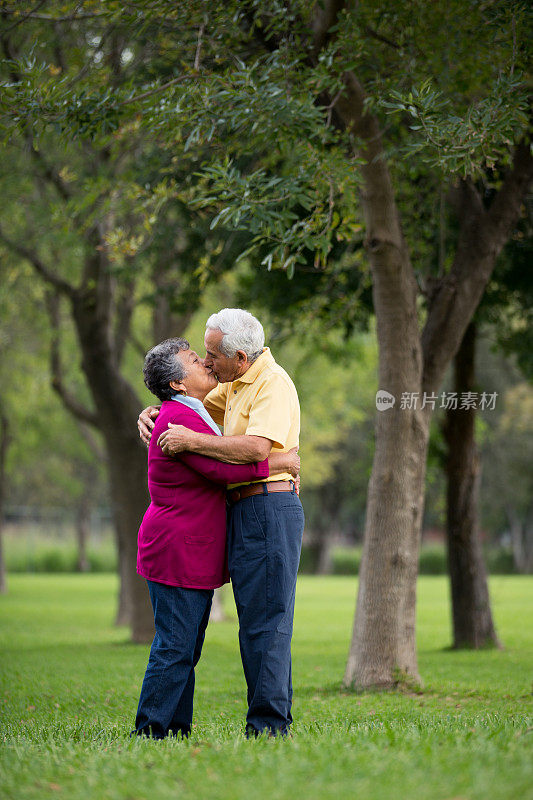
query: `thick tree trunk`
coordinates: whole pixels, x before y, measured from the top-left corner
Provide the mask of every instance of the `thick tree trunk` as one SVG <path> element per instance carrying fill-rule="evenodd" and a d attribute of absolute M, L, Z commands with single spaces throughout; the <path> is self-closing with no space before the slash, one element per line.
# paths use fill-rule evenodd
<path fill-rule="evenodd" d="M 526 143 L 516 148 L 513 166 L 487 212 L 474 186 L 468 181 L 460 183 L 461 232 L 453 265 L 430 298 L 426 324 L 420 336 L 416 299 L 417 286 L 402 233 L 391 179 L 381 144 L 381 135 L 377 119 L 364 111 L 364 91 L 352 72 L 344 74 L 345 93 L 339 98 L 336 108 L 350 131 L 357 137 L 359 155 L 365 160 L 361 170 L 364 186 L 361 198 L 367 233 L 366 243 L 373 277 L 373 293 L 379 348 L 379 387 L 396 397 L 396 405 L 378 413 L 374 461 L 368 494 L 363 555 L 353 636 L 344 679 L 345 685 L 360 688 L 394 685 L 404 679 L 418 681 L 415 633 L 416 587 L 431 404 L 423 405 L 425 396 L 433 396 L 440 386 L 446 370 L 479 303 L 498 256 L 519 217 L 521 203 L 533 175 L 533 159 Z M 400 406 L 402 395 L 418 397 L 419 409 Z"/>
<path fill-rule="evenodd" d="M 499 645 L 492 618 L 487 579 L 478 526 L 478 504 L 480 467 L 475 438 L 475 407 L 461 408 L 459 403 L 457 409 L 447 409 L 444 431 L 448 451 L 446 467 L 447 483 L 447 538 L 448 560 L 451 590 L 454 648 L 477 648 Z M 454 360 L 454 389 L 460 399 L 462 393 L 475 391 L 475 355 L 476 325 L 470 322 Z"/>
<path fill-rule="evenodd" d="M 127 624 L 132 626 L 132 638 L 134 642 L 146 642 L 152 639 L 154 631 L 152 610 L 145 580 L 138 576 L 136 571 L 137 549 L 137 535 L 140 523 L 149 501 L 147 490 L 146 465 L 146 452 L 139 448 L 135 439 L 135 446 L 124 447 L 120 453 L 108 451 L 110 470 L 112 504 L 120 551 L 120 567 L 119 572 L 121 580 L 119 611 L 117 615 L 117 624 Z"/>
<path fill-rule="evenodd" d="M 0 593 L 7 593 L 7 578 L 3 544 L 4 503 L 5 501 L 5 482 L 6 478 L 5 469 L 8 448 L 10 443 L 9 428 L 9 423 L 7 415 L 0 408 Z"/>
<path fill-rule="evenodd" d="M 118 541 L 121 586 L 118 622 L 132 625 L 132 637 L 134 642 L 147 642 L 153 637 L 153 616 L 146 584 L 136 573 L 137 539 L 138 528 L 149 501 L 147 486 L 147 454 L 137 435 L 136 421 L 140 404 L 130 385 L 122 378 L 114 356 L 106 320 L 98 312 L 99 308 L 92 291 L 77 293 L 72 299 L 72 308 L 82 354 L 82 365 L 98 415 L 98 424 L 104 438 L 110 479 L 111 498 Z"/>
<path fill-rule="evenodd" d="M 366 159 L 362 171 L 365 187 L 362 198 L 367 234 L 366 244 L 373 276 L 373 293 L 379 348 L 379 387 L 396 397 L 396 405 L 377 415 L 375 453 L 368 493 L 364 542 L 353 636 L 344 679 L 345 685 L 357 688 L 391 686 L 405 679 L 419 682 L 415 636 L 416 585 L 429 421 L 428 413 L 417 408 L 400 408 L 402 393 L 419 393 L 422 379 L 422 355 L 416 305 L 417 287 L 400 224 L 390 175 L 382 152 L 380 130 L 376 119 L 364 111 L 364 92 L 355 77 L 349 73 L 345 76 L 346 92 L 337 105 L 340 114 L 362 141 L 359 153 Z"/>
<path fill-rule="evenodd" d="M 345 685 L 357 688 L 390 687 L 405 681 L 420 681 L 417 664 L 415 634 L 416 586 L 428 432 L 428 423 L 416 412 L 395 408 L 379 413 L 376 429 L 376 447 L 373 467 L 368 491 L 363 553 L 359 579 L 359 590 L 351 646 L 344 679 Z"/>

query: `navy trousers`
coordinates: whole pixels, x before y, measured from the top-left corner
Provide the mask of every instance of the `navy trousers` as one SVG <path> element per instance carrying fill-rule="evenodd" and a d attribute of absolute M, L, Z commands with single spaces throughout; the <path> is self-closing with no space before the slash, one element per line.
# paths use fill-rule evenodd
<path fill-rule="evenodd" d="M 242 660 L 247 686 L 248 711 L 246 721 L 246 735 L 256 735 L 267 730 L 273 734 L 287 734 L 292 720 L 291 710 L 292 700 L 291 649 L 296 581 L 304 524 L 304 515 L 301 503 L 295 491 L 291 492 L 266 493 L 266 488 L 263 494 L 251 496 L 231 506 L 228 513 L 228 548 L 229 566 L 239 621 L 239 640 Z"/>
<path fill-rule="evenodd" d="M 135 724 L 135 733 L 159 739 L 169 735 L 189 736 L 193 714 L 193 700 L 195 680 L 194 668 L 199 661 L 207 627 L 213 594 L 213 590 L 198 590 L 171 586 L 147 580 L 153 610 L 156 632 L 152 644 L 148 663 L 142 686 Z"/>

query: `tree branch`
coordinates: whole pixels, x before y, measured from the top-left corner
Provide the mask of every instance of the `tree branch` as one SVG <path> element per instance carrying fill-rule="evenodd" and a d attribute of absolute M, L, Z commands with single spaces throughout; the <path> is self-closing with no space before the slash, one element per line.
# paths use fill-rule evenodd
<path fill-rule="evenodd" d="M 108 16 L 107 12 L 99 12 L 80 14 L 76 15 L 75 13 L 65 16 L 56 16 L 45 14 L 41 14 L 37 13 L 38 8 L 42 7 L 46 2 L 46 0 L 41 0 L 34 8 L 34 10 L 20 16 L 17 20 L 8 30 L 16 27 L 24 22 L 28 19 L 36 19 L 42 21 L 46 21 L 54 23 L 69 23 L 74 21 L 99 18 Z M 2 9 L 3 14 L 12 15 L 18 13 L 16 9 Z"/>
<path fill-rule="evenodd" d="M 46 0 L 39 0 L 33 8 L 33 9 L 26 13 L 22 15 L 9 27 L 5 31 L 5 33 L 9 33 L 13 29 L 23 23 L 42 7 L 46 2 Z M 4 15 L 17 13 L 16 10 L 7 9 L 3 8 L 1 13 Z"/>
<path fill-rule="evenodd" d="M 316 4 L 313 22 L 313 54 L 316 56 L 324 47 L 327 43 L 329 38 L 329 31 L 337 21 L 339 13 L 345 8 L 346 4 L 345 0 L 325 0 L 325 2 Z"/>
<path fill-rule="evenodd" d="M 479 196 L 470 182 L 462 182 L 460 200 L 456 205 L 460 222 L 459 240 L 453 264 L 449 273 L 437 282 L 430 298 L 427 318 L 422 337 L 424 360 L 423 391 L 434 391 L 440 385 L 447 365 L 458 349 L 467 326 L 478 305 L 495 266 L 498 257 L 520 216 L 522 204 L 533 178 L 533 160 L 527 143 L 521 143 L 515 149 L 513 165 L 488 211 L 484 210 Z"/>
<path fill-rule="evenodd" d="M 51 386 L 58 395 L 66 409 L 79 421 L 98 428 L 98 416 L 82 404 L 65 388 L 63 380 L 63 373 L 60 352 L 60 295 L 56 292 L 49 292 L 46 297 L 47 307 L 51 325 L 52 333 L 50 352 Z"/>
<path fill-rule="evenodd" d="M 364 159 L 361 169 L 365 187 L 362 194 L 362 202 L 366 225 L 367 243 L 371 250 L 383 244 L 392 244 L 399 252 L 405 249 L 391 176 L 386 160 L 383 156 L 382 136 L 378 120 L 375 116 L 365 110 L 366 94 L 363 87 L 353 72 L 348 72 L 343 75 L 345 88 L 335 107 L 347 129 L 353 136 L 353 146 Z"/>
<path fill-rule="evenodd" d="M 67 61 L 65 57 L 61 43 L 61 36 L 58 29 L 58 25 L 54 24 L 53 28 L 55 36 L 54 47 L 54 52 L 58 65 L 61 69 L 64 75 L 66 73 L 68 68 Z"/>
<path fill-rule="evenodd" d="M 450 189 L 447 197 L 455 212 L 458 219 L 463 220 L 468 216 L 472 217 L 477 216 L 482 217 L 484 213 L 484 206 L 479 192 L 476 188 L 471 179 L 461 179 L 455 186 Z"/>
<path fill-rule="evenodd" d="M 116 321 L 114 335 L 114 339 L 115 351 L 118 364 L 121 364 L 126 344 L 130 335 L 132 317 L 135 307 L 135 280 L 130 280 L 117 300 L 116 315 Z"/>
<path fill-rule="evenodd" d="M 148 348 L 133 334 L 130 334 L 129 339 L 133 347 L 138 354 L 144 359 Z"/>
<path fill-rule="evenodd" d="M 530 187 L 533 176 L 533 157 L 530 142 L 523 141 L 518 144 L 515 150 L 512 167 L 504 181 L 502 187 L 494 199 L 487 213 L 487 226 L 491 229 L 496 229 L 501 237 L 507 237 L 516 224 L 520 210 L 520 206 Z"/>
<path fill-rule="evenodd" d="M 84 262 L 81 284 L 84 287 L 91 285 L 94 287 L 100 287 L 104 275 L 107 279 L 105 288 L 110 290 L 110 277 L 107 268 L 107 246 L 105 236 L 110 228 L 109 216 L 107 216 L 95 222 L 85 236 L 88 249 Z"/>
<path fill-rule="evenodd" d="M 3 241 L 6 246 L 19 256 L 25 259 L 31 263 L 35 270 L 49 285 L 53 286 L 56 290 L 70 297 L 74 295 L 76 290 L 72 284 L 58 276 L 49 269 L 35 251 L 10 239 L 0 227 L 0 241 Z"/>
<path fill-rule="evenodd" d="M 35 148 L 31 135 L 29 135 L 28 140 L 31 154 L 34 161 L 40 165 L 42 176 L 48 181 L 54 185 L 62 199 L 66 201 L 72 197 L 72 193 L 56 168 L 47 162 L 41 151 Z"/>
<path fill-rule="evenodd" d="M 401 49 L 401 46 L 395 42 L 379 33 L 369 26 L 367 25 L 364 29 L 367 34 L 371 37 L 397 50 Z"/>
<path fill-rule="evenodd" d="M 82 421 L 78 420 L 78 428 L 82 436 L 93 454 L 98 461 L 105 462 L 107 458 L 105 451 L 97 440 L 92 431 L 87 424 Z"/>
<path fill-rule="evenodd" d="M 196 80 L 200 77 L 195 74 L 183 74 L 163 84 L 145 92 L 122 101 L 117 104 L 119 106 L 123 106 L 144 100 L 163 91 L 169 87 L 184 81 L 192 79 Z"/>
<path fill-rule="evenodd" d="M 199 29 L 195 58 L 194 63 L 194 69 L 197 73 L 200 68 L 200 58 L 203 36 L 205 29 L 205 23 L 202 23 Z"/>
<path fill-rule="evenodd" d="M 30 126 L 25 129 L 25 139 L 28 145 L 31 155 L 34 160 L 40 167 L 42 176 L 54 185 L 62 199 L 67 200 L 72 196 L 72 193 L 56 168 L 48 163 L 40 150 L 35 147 Z M 11 40 L 4 33 L 2 36 L 2 44 L 5 55 L 10 61 L 14 61 L 17 55 L 14 50 Z M 11 67 L 11 77 L 13 81 L 19 83 L 21 80 L 21 74 L 16 70 Z M 61 63 L 62 69 L 66 69 L 60 45 L 56 43 L 56 51 Z"/>

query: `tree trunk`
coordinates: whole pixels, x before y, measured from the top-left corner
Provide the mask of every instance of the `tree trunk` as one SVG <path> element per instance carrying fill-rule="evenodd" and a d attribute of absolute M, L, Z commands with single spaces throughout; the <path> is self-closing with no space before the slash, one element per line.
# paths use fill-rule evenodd
<path fill-rule="evenodd" d="M 147 490 L 146 463 L 146 452 L 137 445 L 138 439 L 134 439 L 135 446 L 125 447 L 121 453 L 108 451 L 110 469 L 112 505 L 120 552 L 120 566 L 121 590 L 117 624 L 129 624 L 132 628 L 132 640 L 139 643 L 151 641 L 154 633 L 153 613 L 145 580 L 136 573 L 137 549 L 137 537 L 139 526 L 149 501 Z M 135 423 L 136 416 L 130 422 Z"/>
<path fill-rule="evenodd" d="M 509 505 L 506 509 L 506 513 L 509 523 L 511 535 L 511 544 L 513 557 L 513 561 L 516 571 L 522 574 L 533 574 L 533 503 L 529 508 L 523 520 L 514 508 Z"/>
<path fill-rule="evenodd" d="M 90 565 L 87 556 L 87 544 L 90 530 L 91 506 L 87 493 L 84 491 L 77 508 L 76 515 L 77 562 L 77 570 L 84 573 L 90 571 Z"/>
<path fill-rule="evenodd" d="M 447 409 L 444 431 L 448 451 L 446 464 L 447 486 L 447 537 L 448 563 L 451 586 L 451 592 L 454 648 L 479 648 L 499 644 L 492 618 L 486 570 L 481 545 L 478 522 L 478 503 L 480 468 L 475 438 L 475 427 L 476 413 L 475 407 L 461 408 L 459 403 L 457 409 Z M 470 322 L 454 360 L 454 390 L 460 399 L 463 392 L 475 392 L 475 355 L 476 325 Z"/>
<path fill-rule="evenodd" d="M 377 414 L 375 452 L 368 492 L 363 551 L 352 643 L 345 674 L 345 684 L 355 687 L 389 687 L 405 680 L 419 682 L 415 636 L 416 584 L 429 426 L 429 414 L 417 408 L 401 408 L 400 399 L 403 392 L 415 393 L 419 391 L 421 376 L 421 355 L 415 315 L 401 313 L 403 295 L 403 308 L 412 308 L 413 301 L 406 299 L 412 288 L 393 278 L 402 272 L 399 266 L 384 282 L 379 272 L 374 275 L 374 299 L 378 321 L 378 338 L 380 347 L 379 386 L 397 398 L 397 404 Z M 391 266 L 402 258 L 400 249 L 384 248 L 383 259 L 390 258 Z"/>
<path fill-rule="evenodd" d="M 329 527 L 322 527 L 322 520 L 309 534 L 306 544 L 306 548 L 308 555 L 308 569 L 313 574 L 330 574 L 332 571 L 332 566 L 331 543 L 332 535 Z M 322 505 L 322 512 L 325 518 L 326 524 L 330 522 L 331 516 L 328 509 Z"/>
<path fill-rule="evenodd" d="M 8 416 L 4 413 L 3 409 L 0 409 L 0 593 L 7 593 L 7 579 L 3 543 L 4 504 L 5 500 L 5 489 L 6 473 L 5 468 L 6 464 L 7 452 L 10 441 Z"/>
<path fill-rule="evenodd" d="M 180 278 L 179 269 L 168 260 L 166 261 L 158 261 L 152 274 L 152 279 L 155 290 L 154 305 L 152 319 L 152 325 L 154 344 L 169 338 L 182 337 L 196 309 L 191 305 L 187 312 L 177 313 L 172 307 L 170 298 L 179 296 L 180 288 L 179 282 Z"/>
<path fill-rule="evenodd" d="M 316 563 L 316 574 L 323 575 L 331 574 L 333 570 L 332 545 L 332 536 L 330 530 L 323 530 L 321 535 L 317 542 Z"/>
<path fill-rule="evenodd" d="M 357 137 L 363 182 L 362 203 L 365 219 L 366 243 L 373 279 L 373 294 L 379 349 L 379 387 L 393 395 L 397 405 L 378 412 L 374 460 L 368 493 L 363 554 L 353 634 L 344 680 L 346 686 L 361 688 L 393 686 L 404 679 L 418 681 L 415 632 L 416 586 L 430 417 L 434 407 L 422 398 L 434 396 L 483 295 L 497 258 L 519 218 L 520 208 L 533 174 L 533 158 L 525 142 L 515 149 L 513 166 L 487 212 L 472 182 L 460 182 L 459 195 L 460 235 L 452 268 L 439 282 L 429 298 L 427 320 L 421 335 L 418 325 L 417 284 L 402 233 L 392 183 L 382 145 L 378 120 L 364 110 L 365 93 L 354 75 L 348 72 L 344 77 L 345 91 L 335 106 L 350 131 Z M 419 398 L 419 408 L 401 404 L 402 396 Z"/>
<path fill-rule="evenodd" d="M 107 327 L 98 310 L 93 291 L 76 293 L 72 299 L 72 310 L 82 354 L 82 367 L 90 389 L 94 405 L 98 410 L 98 424 L 104 438 L 110 479 L 110 492 L 118 544 L 121 583 L 118 622 L 132 625 L 132 639 L 136 642 L 150 641 L 153 636 L 153 615 L 145 581 L 136 574 L 137 536 L 140 523 L 149 501 L 147 486 L 147 454 L 138 437 L 136 423 L 140 403 L 131 387 L 121 375 L 112 348 Z"/>
<path fill-rule="evenodd" d="M 224 591 L 224 587 L 221 587 L 215 590 L 209 620 L 211 622 L 221 622 L 226 620 L 227 618 L 224 608 L 223 599 Z"/>
<path fill-rule="evenodd" d="M 400 408 L 401 393 L 419 393 L 422 380 L 422 353 L 416 306 L 417 286 L 399 221 L 390 174 L 382 152 L 381 136 L 377 120 L 364 111 L 365 92 L 351 73 L 345 75 L 346 93 L 336 105 L 340 113 L 362 142 L 360 153 L 366 161 L 361 170 L 365 187 L 362 198 L 366 229 L 366 242 L 373 278 L 373 294 L 379 349 L 379 387 L 397 397 L 397 405 L 377 414 L 375 453 L 368 493 L 363 552 L 353 636 L 344 679 L 345 685 L 356 687 L 389 687 L 404 679 L 419 681 L 415 636 L 416 584 L 429 422 L 428 412 L 414 408 Z"/>
<path fill-rule="evenodd" d="M 416 586 L 428 432 L 428 424 L 416 418 L 418 413 L 394 408 L 378 414 L 375 455 L 368 493 L 363 552 L 359 580 L 359 590 L 351 646 L 344 679 L 345 685 L 357 688 L 390 687 L 405 681 L 420 682 L 416 654 L 415 630 Z"/>

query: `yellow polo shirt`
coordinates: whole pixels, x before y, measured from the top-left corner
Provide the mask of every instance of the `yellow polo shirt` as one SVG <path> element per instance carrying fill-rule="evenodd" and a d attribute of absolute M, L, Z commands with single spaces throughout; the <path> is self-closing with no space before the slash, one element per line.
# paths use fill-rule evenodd
<path fill-rule="evenodd" d="M 299 444 L 300 418 L 299 402 L 295 387 L 291 379 L 284 369 L 275 362 L 269 348 L 265 348 L 263 352 L 241 377 L 232 382 L 221 383 L 206 396 L 204 403 L 206 409 L 217 423 L 224 425 L 224 435 L 253 435 L 265 437 L 273 441 L 273 450 L 286 452 Z M 293 478 L 288 472 L 269 476 L 265 481 L 288 480 Z"/>

